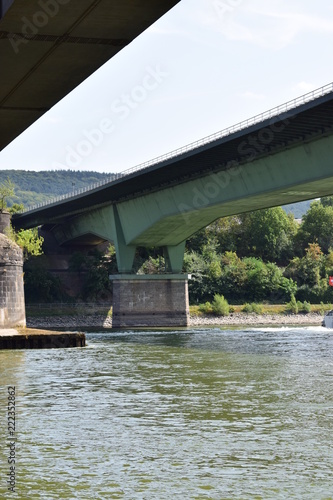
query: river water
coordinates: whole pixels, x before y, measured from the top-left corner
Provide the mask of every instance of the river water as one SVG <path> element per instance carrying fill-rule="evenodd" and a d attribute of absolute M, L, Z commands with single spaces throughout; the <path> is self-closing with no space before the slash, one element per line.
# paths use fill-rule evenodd
<path fill-rule="evenodd" d="M 333 499 L 333 331 L 318 327 L 301 328 L 201 329 L 177 331 L 96 332 L 87 334 L 88 348 L 80 349 L 16 351 L 0 351 L 0 413 L 1 419 L 0 498 L 39 499 L 157 499 L 243 499 Z M 7 492 L 9 442 L 7 419 L 8 386 L 16 386 L 15 493 Z"/>

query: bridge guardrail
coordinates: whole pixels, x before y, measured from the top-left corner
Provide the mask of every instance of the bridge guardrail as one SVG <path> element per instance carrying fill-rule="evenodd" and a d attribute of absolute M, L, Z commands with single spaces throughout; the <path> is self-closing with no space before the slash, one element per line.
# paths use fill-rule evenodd
<path fill-rule="evenodd" d="M 300 96 L 276 107 L 233 125 L 215 133 L 176 149 L 170 152 L 147 161 L 119 173 L 111 174 L 108 178 L 94 184 L 65 194 L 41 203 L 28 207 L 19 213 L 25 213 L 70 198 L 74 198 L 79 195 L 111 183 L 119 179 L 127 176 L 131 174 L 175 157 L 190 151 L 241 130 L 264 121 L 271 118 L 277 117 L 280 115 L 327 94 L 333 91 L 333 82 Z"/>

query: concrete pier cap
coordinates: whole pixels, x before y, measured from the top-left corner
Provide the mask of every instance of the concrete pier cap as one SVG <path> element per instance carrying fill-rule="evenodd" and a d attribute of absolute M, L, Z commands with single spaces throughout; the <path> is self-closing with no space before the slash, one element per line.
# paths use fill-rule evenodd
<path fill-rule="evenodd" d="M 144 327 L 188 327 L 189 321 L 188 280 L 192 278 L 190 274 L 163 274 L 149 275 L 127 274 L 116 274 L 109 277 L 113 284 L 113 305 L 112 324 L 113 328 Z"/>

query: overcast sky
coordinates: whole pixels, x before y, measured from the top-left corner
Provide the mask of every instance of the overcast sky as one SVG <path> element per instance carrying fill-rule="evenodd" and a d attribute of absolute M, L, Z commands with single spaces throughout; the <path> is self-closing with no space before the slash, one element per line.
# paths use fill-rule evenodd
<path fill-rule="evenodd" d="M 119 172 L 206 136 L 326 84 L 332 82 L 333 0 L 182 0 L 176 7 L 65 98 L 4 150 L 0 154 L 0 169 L 48 170 L 53 169 L 91 170 L 103 172 Z"/>

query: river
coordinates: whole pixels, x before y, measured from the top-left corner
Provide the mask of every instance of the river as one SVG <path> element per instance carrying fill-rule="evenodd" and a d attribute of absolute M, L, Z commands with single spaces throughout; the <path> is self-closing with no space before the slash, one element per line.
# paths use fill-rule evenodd
<path fill-rule="evenodd" d="M 327 500 L 333 498 L 333 331 L 318 327 L 251 328 L 247 329 L 202 328 L 174 331 L 87 332 L 87 348 L 81 349 L 15 351 L 0 351 L 0 414 L 1 420 L 0 497 L 25 499 L 120 499 L 137 500 L 212 499 L 217 500 L 274 499 Z M 8 458 L 11 440 L 7 422 L 8 387 L 15 387 L 16 416 L 15 439 L 15 492 L 7 491 Z"/>

